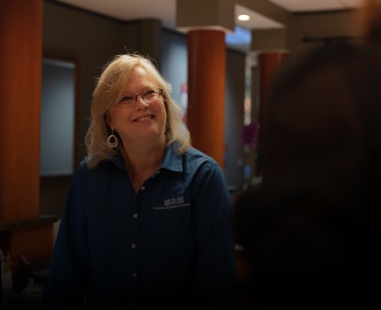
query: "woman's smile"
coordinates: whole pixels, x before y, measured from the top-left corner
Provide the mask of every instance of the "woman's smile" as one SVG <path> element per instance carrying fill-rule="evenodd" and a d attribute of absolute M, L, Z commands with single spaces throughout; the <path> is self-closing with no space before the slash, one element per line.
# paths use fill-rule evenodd
<path fill-rule="evenodd" d="M 148 115 L 146 116 L 140 117 L 132 121 L 135 122 L 140 122 L 150 120 L 154 118 L 154 116 L 152 115 Z"/>

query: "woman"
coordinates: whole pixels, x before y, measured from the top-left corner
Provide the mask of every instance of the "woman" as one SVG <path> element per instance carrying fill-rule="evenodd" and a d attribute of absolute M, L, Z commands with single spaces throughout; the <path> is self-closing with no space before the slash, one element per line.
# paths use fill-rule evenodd
<path fill-rule="evenodd" d="M 93 96 L 90 125 L 86 138 L 88 156 L 79 166 L 73 178 L 58 233 L 51 263 L 48 281 L 43 290 L 42 306 L 79 305 L 110 305 L 136 306 L 149 304 L 186 305 L 209 304 L 234 304 L 236 300 L 236 281 L 235 248 L 231 225 L 231 204 L 226 182 L 222 171 L 216 161 L 190 146 L 190 136 L 182 121 L 182 110 L 170 97 L 171 85 L 165 81 L 151 62 L 142 56 L 130 54 L 116 56 L 105 68 L 97 83 Z"/>

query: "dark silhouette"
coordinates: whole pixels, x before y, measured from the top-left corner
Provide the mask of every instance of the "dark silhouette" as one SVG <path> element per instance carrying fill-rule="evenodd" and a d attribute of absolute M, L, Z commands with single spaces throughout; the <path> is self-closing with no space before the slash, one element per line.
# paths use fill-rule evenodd
<path fill-rule="evenodd" d="M 310 308 L 314 306 L 355 306 L 380 305 L 379 297 L 381 221 L 380 215 L 381 183 L 381 67 L 381 1 L 367 1 L 359 14 L 364 12 L 361 26 L 364 34 L 359 41 L 352 43 L 344 42 L 329 44 L 298 57 L 292 57 L 280 67 L 271 89 L 266 121 L 261 124 L 264 162 L 263 181 L 259 187 L 242 193 L 235 203 L 234 219 L 236 242 L 242 245 L 253 268 L 253 275 L 246 289 L 252 304 L 260 307 L 289 306 Z"/>

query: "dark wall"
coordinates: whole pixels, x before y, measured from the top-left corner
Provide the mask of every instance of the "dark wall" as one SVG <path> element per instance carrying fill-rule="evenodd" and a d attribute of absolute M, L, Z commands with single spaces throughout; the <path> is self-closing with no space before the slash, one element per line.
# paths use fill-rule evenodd
<path fill-rule="evenodd" d="M 165 29 L 162 29 L 161 40 L 160 44 L 161 52 L 161 67 L 160 69 L 161 73 L 166 80 L 171 83 L 172 87 L 172 97 L 176 102 L 180 103 L 181 97 L 181 83 L 187 83 L 188 74 L 187 55 L 187 37 L 185 34 Z"/>
<path fill-rule="evenodd" d="M 89 116 L 92 97 L 96 77 L 98 77 L 104 64 L 109 61 L 111 56 L 124 53 L 127 51 L 137 51 L 139 47 L 139 42 L 138 38 L 139 30 L 139 22 L 124 23 L 64 5 L 48 1 L 44 1 L 43 14 L 43 49 L 54 50 L 76 56 L 80 61 L 79 70 L 79 117 L 80 121 L 79 132 L 79 139 L 81 142 L 79 157 L 82 158 L 86 155 L 83 143 L 88 124 L 87 120 Z"/>
<path fill-rule="evenodd" d="M 244 125 L 244 110 L 243 106 L 245 90 L 245 76 L 246 54 L 228 49 L 227 52 L 226 83 L 225 98 L 225 138 L 226 152 L 225 157 L 227 161 L 225 168 L 225 175 L 229 186 L 239 189 L 243 186 L 244 180 L 243 160 L 244 156 L 243 149 L 243 145 L 241 139 L 241 135 Z"/>
<path fill-rule="evenodd" d="M 139 43 L 140 24 L 138 21 L 125 23 L 65 5 L 49 1 L 44 1 L 43 12 L 43 50 L 55 51 L 59 54 L 74 56 L 79 62 L 78 68 L 79 72 L 78 95 L 78 103 L 77 110 L 79 123 L 78 142 L 77 148 L 79 149 L 77 162 L 85 157 L 86 153 L 84 138 L 89 124 L 88 120 L 90 113 L 91 101 L 96 79 L 101 73 L 102 68 L 110 59 L 114 55 L 121 54 L 127 51 L 139 51 Z M 71 177 L 51 177 L 49 178 L 41 178 L 40 191 L 40 213 L 61 216 Z"/>

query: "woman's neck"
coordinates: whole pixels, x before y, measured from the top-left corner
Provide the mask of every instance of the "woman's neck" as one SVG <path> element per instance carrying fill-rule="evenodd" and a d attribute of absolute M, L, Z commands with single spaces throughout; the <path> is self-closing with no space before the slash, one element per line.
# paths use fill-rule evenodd
<path fill-rule="evenodd" d="M 164 156 L 165 150 L 165 143 L 154 149 L 149 151 L 139 150 L 129 150 L 126 152 L 131 164 L 134 166 L 135 174 L 139 175 L 140 174 L 144 174 L 144 172 L 155 172 L 160 166 L 162 162 Z"/>
<path fill-rule="evenodd" d="M 165 152 L 166 147 L 165 142 L 163 142 L 154 146 L 138 148 L 140 147 L 128 148 L 124 150 L 128 158 L 129 165 L 130 167 L 129 171 L 129 175 L 134 187 L 136 194 L 144 182 L 159 169 L 163 160 Z"/>

